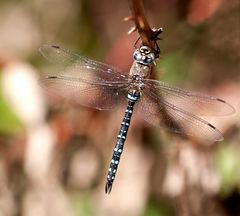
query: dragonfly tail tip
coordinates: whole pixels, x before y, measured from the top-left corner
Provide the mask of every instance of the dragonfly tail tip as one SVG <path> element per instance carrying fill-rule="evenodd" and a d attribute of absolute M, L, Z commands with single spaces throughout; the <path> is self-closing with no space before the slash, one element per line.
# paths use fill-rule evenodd
<path fill-rule="evenodd" d="M 105 192 L 106 194 L 110 194 L 110 193 L 112 189 L 112 183 L 107 182 L 105 186 Z"/>

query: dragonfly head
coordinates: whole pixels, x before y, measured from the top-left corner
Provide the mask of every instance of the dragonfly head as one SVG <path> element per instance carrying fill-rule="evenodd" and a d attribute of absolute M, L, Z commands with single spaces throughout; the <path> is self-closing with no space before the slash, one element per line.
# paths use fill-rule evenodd
<path fill-rule="evenodd" d="M 139 63 L 141 64 L 148 65 L 152 64 L 153 63 L 155 59 L 155 55 L 154 54 L 149 47 L 145 46 L 141 46 L 140 48 L 135 50 L 133 56 L 134 60 Z"/>

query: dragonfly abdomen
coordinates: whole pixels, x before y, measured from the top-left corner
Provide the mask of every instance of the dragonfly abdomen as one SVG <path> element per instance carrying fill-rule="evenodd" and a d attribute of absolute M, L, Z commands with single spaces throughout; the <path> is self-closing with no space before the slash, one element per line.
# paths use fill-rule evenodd
<path fill-rule="evenodd" d="M 115 180 L 115 177 L 120 159 L 123 149 L 126 138 L 132 115 L 133 111 L 134 104 L 139 100 L 140 96 L 138 95 L 129 93 L 128 96 L 128 105 L 125 111 L 125 114 L 123 119 L 121 123 L 121 126 L 118 134 L 117 139 L 114 150 L 112 158 L 108 172 L 107 181 L 105 188 L 105 192 L 108 193 L 110 193 L 112 188 L 113 181 Z"/>

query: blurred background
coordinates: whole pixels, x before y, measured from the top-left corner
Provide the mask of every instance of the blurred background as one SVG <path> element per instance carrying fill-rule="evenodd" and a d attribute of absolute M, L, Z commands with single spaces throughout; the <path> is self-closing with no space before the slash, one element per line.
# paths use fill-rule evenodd
<path fill-rule="evenodd" d="M 237 109 L 233 116 L 205 118 L 223 132 L 225 140 L 208 147 L 201 146 L 138 121 L 137 116 L 132 122 L 113 189 L 110 195 L 105 195 L 104 188 L 107 172 L 119 127 L 125 108 L 109 112 L 101 112 L 71 103 L 54 100 L 41 90 L 38 81 L 41 72 L 49 70 L 49 64 L 37 51 L 42 44 L 56 44 L 70 49 L 79 54 L 117 66 L 127 72 L 132 64 L 134 44 L 138 37 L 137 33 L 127 34 L 133 23 L 122 20 L 131 14 L 128 1 L 92 0 L 41 0 L 27 1 L 1 0 L 0 5 L 0 180 L 0 215 L 49 216 L 55 215 L 62 216 L 102 216 L 139 216 L 240 216 L 240 120 L 239 116 L 240 96 L 240 5 L 238 0 L 168 0 L 152 0 L 144 1 L 146 15 L 152 27 L 163 27 L 162 39 L 159 44 L 162 52 L 157 65 L 158 71 L 157 77 L 166 82 L 189 89 L 196 90 L 220 97 L 231 103 Z"/>

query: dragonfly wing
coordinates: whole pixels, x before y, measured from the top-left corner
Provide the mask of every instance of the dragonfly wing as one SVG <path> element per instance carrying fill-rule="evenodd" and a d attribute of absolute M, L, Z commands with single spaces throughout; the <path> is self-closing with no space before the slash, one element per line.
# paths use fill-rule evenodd
<path fill-rule="evenodd" d="M 174 87 L 170 85 L 160 81 L 152 80 L 146 80 L 147 85 L 155 91 L 164 98 L 165 101 L 169 103 L 174 105 L 179 108 L 195 114 L 197 115 L 204 116 L 212 115 L 213 116 L 219 116 L 232 114 L 236 111 L 235 110 L 232 106 L 225 101 L 217 97 L 211 96 L 206 95 L 198 93 L 188 91 L 180 88 Z"/>
<path fill-rule="evenodd" d="M 164 127 L 169 130 L 183 135 L 192 137 L 198 140 L 212 142 L 224 140 L 221 132 L 212 125 L 206 121 L 170 103 L 162 98 L 150 88 L 146 87 L 144 92 L 144 96 L 141 98 L 140 105 L 143 114 L 143 118 L 148 122 L 156 126 Z"/>
<path fill-rule="evenodd" d="M 126 86 L 122 85 L 113 84 L 103 85 L 85 82 L 81 80 L 75 78 L 57 77 L 49 77 L 47 78 L 43 78 L 39 80 L 40 84 L 46 91 L 46 92 L 54 95 L 67 101 L 71 101 L 80 104 L 80 105 L 95 108 L 101 110 L 106 110 L 113 109 L 127 99 L 127 91 Z"/>
<path fill-rule="evenodd" d="M 117 82 L 128 82 L 128 75 L 124 73 L 120 70 L 116 68 L 106 64 L 89 59 L 73 53 L 67 49 L 52 45 L 45 45 L 39 48 L 40 53 L 50 62 L 58 66 L 60 70 L 55 75 L 62 76 L 62 77 L 79 78 L 92 82 L 105 83 L 114 81 Z M 54 75 L 53 73 L 46 73 L 45 77 Z"/>
<path fill-rule="evenodd" d="M 66 100 L 73 101 L 84 106 L 91 107 L 98 109 L 113 109 L 126 98 L 126 89 L 128 85 L 128 76 L 118 69 L 108 65 L 82 57 L 76 54 L 71 53 L 69 50 L 56 46 L 47 45 L 40 47 L 40 51 L 43 56 L 52 63 L 59 67 L 59 71 L 50 71 L 44 74 L 40 80 L 40 85 L 48 92 Z"/>

